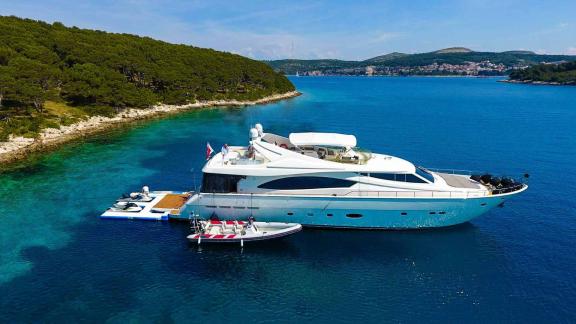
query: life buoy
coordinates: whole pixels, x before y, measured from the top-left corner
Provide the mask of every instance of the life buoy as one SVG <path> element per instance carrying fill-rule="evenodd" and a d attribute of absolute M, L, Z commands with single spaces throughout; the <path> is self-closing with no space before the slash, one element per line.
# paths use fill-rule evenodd
<path fill-rule="evenodd" d="M 278 145 L 282 148 L 287 149 L 288 149 L 288 146 L 287 145 L 283 143 L 283 144 Z"/>

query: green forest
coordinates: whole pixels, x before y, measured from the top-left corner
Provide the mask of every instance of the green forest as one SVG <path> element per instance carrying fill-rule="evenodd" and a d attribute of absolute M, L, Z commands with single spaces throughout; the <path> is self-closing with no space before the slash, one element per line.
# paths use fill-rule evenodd
<path fill-rule="evenodd" d="M 33 136 L 44 127 L 56 127 L 90 115 L 113 115 L 129 107 L 144 109 L 158 103 L 181 104 L 204 100 L 226 99 L 251 100 L 294 90 L 292 83 L 264 63 L 233 54 L 185 45 L 171 44 L 146 37 L 67 27 L 57 22 L 50 24 L 44 22 L 14 17 L 0 16 L 0 141 L 6 140 L 9 134 Z"/>
<path fill-rule="evenodd" d="M 519 70 L 515 71 L 510 74 L 510 79 L 520 81 L 532 81 L 551 82 L 563 84 L 571 84 L 576 85 L 576 61 L 559 64 L 542 64 L 533 66 L 523 70 Z"/>

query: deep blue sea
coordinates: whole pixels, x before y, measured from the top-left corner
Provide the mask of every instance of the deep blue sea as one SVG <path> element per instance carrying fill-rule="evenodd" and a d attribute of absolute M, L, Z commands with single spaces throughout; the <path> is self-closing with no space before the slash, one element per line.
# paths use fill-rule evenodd
<path fill-rule="evenodd" d="M 305 77 L 291 79 L 304 95 L 294 99 L 256 107 L 204 109 L 143 123 L 66 147 L 23 164 L 13 171 L 0 174 L 0 322 L 196 322 L 406 322 L 576 322 L 576 87 L 533 86 L 498 83 L 494 78 L 415 78 Z M 219 247 L 189 245 L 185 238 L 190 229 L 186 223 L 100 220 L 98 216 L 120 193 L 139 190 L 145 184 L 154 189 L 190 190 L 198 183 L 207 141 L 215 148 L 227 144 L 246 144 L 249 126 L 260 121 L 266 130 L 284 135 L 297 130 L 354 133 L 361 147 L 398 156 L 428 167 L 479 170 L 510 175 L 531 174 L 529 191 L 470 223 L 440 230 L 400 231 L 306 230 L 286 239 L 258 245 Z"/>

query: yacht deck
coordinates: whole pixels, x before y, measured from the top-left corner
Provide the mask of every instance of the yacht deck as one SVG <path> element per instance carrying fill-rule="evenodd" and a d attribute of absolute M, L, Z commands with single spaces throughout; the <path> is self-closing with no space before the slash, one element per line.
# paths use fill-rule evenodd
<path fill-rule="evenodd" d="M 177 194 L 169 193 L 164 196 L 157 204 L 155 204 L 153 208 L 157 210 L 167 210 L 178 209 L 182 207 L 190 197 L 190 194 Z"/>
<path fill-rule="evenodd" d="M 444 179 L 448 185 L 457 188 L 478 189 L 482 189 L 480 185 L 474 182 L 467 176 L 459 175 L 444 173 L 435 173 Z"/>

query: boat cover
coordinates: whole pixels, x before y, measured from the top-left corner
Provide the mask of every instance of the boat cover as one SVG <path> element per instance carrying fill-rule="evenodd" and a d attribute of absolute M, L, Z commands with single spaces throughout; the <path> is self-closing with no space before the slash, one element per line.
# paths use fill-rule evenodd
<path fill-rule="evenodd" d="M 289 135 L 289 139 L 292 144 L 298 146 L 305 146 L 310 145 L 344 147 L 355 147 L 357 143 L 356 137 L 352 135 L 341 134 L 335 133 L 318 133 L 309 132 L 305 133 L 292 133 Z"/>

